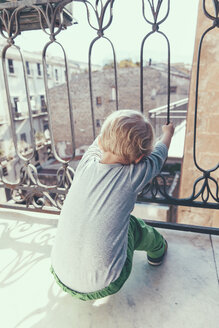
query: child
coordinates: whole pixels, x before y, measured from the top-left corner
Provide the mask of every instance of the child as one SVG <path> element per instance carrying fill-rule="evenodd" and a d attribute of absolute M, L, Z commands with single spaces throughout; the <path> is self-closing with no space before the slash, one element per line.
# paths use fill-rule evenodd
<path fill-rule="evenodd" d="M 154 134 L 152 126 L 141 113 L 131 110 L 119 110 L 110 115 L 103 124 L 100 134 L 86 152 L 78 165 L 72 185 L 65 200 L 59 221 L 55 243 L 52 252 L 52 265 L 51 270 L 56 280 L 63 290 L 75 297 L 84 300 L 95 300 L 116 293 L 122 286 L 127 279 L 131 271 L 133 254 L 134 250 L 143 250 L 147 252 L 148 261 L 152 266 L 161 264 L 167 249 L 167 243 L 158 231 L 131 215 L 138 194 L 149 181 L 160 172 L 166 157 L 174 129 L 172 124 L 163 126 L 163 136 L 153 150 Z"/>

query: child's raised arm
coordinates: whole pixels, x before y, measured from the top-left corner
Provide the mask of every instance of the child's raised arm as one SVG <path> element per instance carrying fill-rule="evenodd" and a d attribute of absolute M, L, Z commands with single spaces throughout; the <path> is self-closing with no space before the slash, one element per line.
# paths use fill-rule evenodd
<path fill-rule="evenodd" d="M 130 175 L 132 186 L 134 191 L 140 192 L 147 183 L 154 177 L 159 174 L 165 161 L 168 154 L 168 151 L 170 144 L 174 131 L 174 127 L 172 123 L 168 123 L 170 124 L 162 126 L 163 134 L 159 140 L 151 154 L 145 158 L 137 164 L 131 166 Z"/>
<path fill-rule="evenodd" d="M 162 142 L 166 145 L 169 150 L 169 148 L 172 137 L 174 133 L 174 127 L 172 122 L 171 122 L 167 125 L 163 125 L 162 128 L 163 134 L 160 140 Z"/>

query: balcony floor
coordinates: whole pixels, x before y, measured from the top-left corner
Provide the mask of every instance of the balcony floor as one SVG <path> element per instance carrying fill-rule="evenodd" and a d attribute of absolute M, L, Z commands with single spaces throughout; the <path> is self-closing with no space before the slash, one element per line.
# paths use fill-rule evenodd
<path fill-rule="evenodd" d="M 2 328 L 96 328 L 173 328 L 200 328 L 204 327 L 215 328 L 219 321 L 219 286 L 218 282 L 219 262 L 219 237 L 185 232 L 162 230 L 169 243 L 168 256 L 161 267 L 152 267 L 147 264 L 145 253 L 136 251 L 134 258 L 133 269 L 130 277 L 119 293 L 109 298 L 107 303 L 98 306 L 97 302 L 85 302 L 74 299 L 69 295 L 61 291 L 49 271 L 50 263 L 50 254 L 56 228 L 57 220 L 55 216 L 42 214 L 1 210 L 0 215 L 0 264 L 0 282 L 1 286 L 0 301 L 1 307 L 0 324 Z"/>

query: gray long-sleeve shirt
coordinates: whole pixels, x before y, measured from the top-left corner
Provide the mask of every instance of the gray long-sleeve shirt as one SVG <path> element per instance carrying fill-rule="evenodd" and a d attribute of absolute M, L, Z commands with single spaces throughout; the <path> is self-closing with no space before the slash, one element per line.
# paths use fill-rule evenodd
<path fill-rule="evenodd" d="M 99 290 L 107 286 L 118 278 L 125 262 L 127 254 L 128 231 L 130 214 L 133 210 L 137 195 L 150 180 L 159 173 L 167 156 L 167 148 L 163 143 L 159 142 L 150 156 L 144 158 L 137 164 L 125 165 L 117 163 L 115 164 L 100 164 L 101 152 L 95 140 L 84 155 L 77 168 L 74 179 L 63 206 L 59 220 L 55 242 L 52 252 L 52 265 L 58 277 L 65 285 L 74 290 L 80 292 L 91 292 Z"/>

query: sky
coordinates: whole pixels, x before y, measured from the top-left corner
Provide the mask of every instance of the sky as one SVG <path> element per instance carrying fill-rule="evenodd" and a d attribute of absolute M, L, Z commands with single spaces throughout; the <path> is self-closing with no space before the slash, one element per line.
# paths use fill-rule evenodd
<path fill-rule="evenodd" d="M 151 31 L 151 26 L 145 22 L 142 13 L 142 0 L 115 0 L 113 11 L 113 21 L 109 28 L 105 31 L 104 35 L 110 39 L 113 43 L 116 51 L 117 61 L 124 59 L 131 59 L 136 62 L 140 60 L 140 49 L 142 40 L 147 33 Z M 166 21 L 160 25 L 160 31 L 164 32 L 170 41 L 171 53 L 171 63 L 178 62 L 191 63 L 193 54 L 197 15 L 198 0 L 170 0 L 170 12 Z M 64 46 L 68 58 L 75 60 L 88 62 L 88 51 L 90 42 L 97 36 L 96 31 L 89 26 L 87 20 L 87 16 L 84 4 L 80 2 L 75 2 L 73 8 L 73 17 L 79 22 L 68 28 L 57 36 L 57 40 Z M 156 33 L 151 37 L 147 41 L 144 48 L 144 57 L 146 60 L 150 58 L 156 61 L 165 61 L 167 57 L 167 48 L 164 39 Z M 17 38 L 17 43 L 23 48 L 32 51 L 42 51 L 43 45 L 50 40 L 48 36 L 40 31 L 22 33 L 22 37 Z M 109 44 L 106 40 L 99 40 L 93 45 L 92 60 L 93 63 L 102 65 L 112 60 L 112 51 Z M 166 11 L 167 0 L 163 0 L 161 15 L 162 18 Z M 51 47 L 50 53 L 54 55 L 59 55 L 59 47 Z M 147 6 L 148 18 L 151 18 Z M 89 0 L 94 4 L 95 0 Z M 97 23 L 92 19 L 93 24 Z M 95 17 L 91 14 L 91 19 Z"/>

